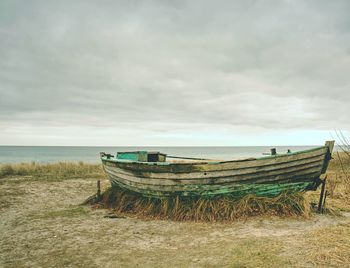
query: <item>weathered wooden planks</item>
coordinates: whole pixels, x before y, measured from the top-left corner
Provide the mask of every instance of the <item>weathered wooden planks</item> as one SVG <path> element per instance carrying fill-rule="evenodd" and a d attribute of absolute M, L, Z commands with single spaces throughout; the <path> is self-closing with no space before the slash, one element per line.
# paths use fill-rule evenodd
<path fill-rule="evenodd" d="M 188 178 L 178 179 L 167 179 L 151 178 L 139 177 L 131 174 L 127 174 L 120 172 L 112 167 L 104 167 L 108 174 L 109 173 L 126 180 L 135 182 L 143 184 L 156 185 L 175 185 L 192 184 L 196 185 L 201 184 L 219 184 L 231 182 L 243 182 L 249 180 L 255 180 L 256 183 L 260 183 L 266 181 L 266 178 L 270 178 L 272 177 L 277 181 L 281 179 L 283 175 L 292 174 L 292 176 L 294 172 L 307 171 L 315 169 L 321 174 L 322 162 L 317 161 L 319 162 L 315 162 L 287 168 L 263 171 L 244 174 L 238 174 L 227 176 L 220 176 L 213 178 L 194 178 L 190 177 L 190 173 Z"/>
<path fill-rule="evenodd" d="M 325 146 L 301 152 L 283 155 L 277 155 L 259 159 L 247 160 L 213 162 L 209 161 L 205 162 L 171 163 L 167 162 L 163 163 L 156 163 L 125 161 L 120 161 L 116 159 L 107 159 L 102 157 L 103 166 L 110 179 L 112 185 L 118 185 L 127 189 L 147 195 L 154 196 L 185 195 L 185 196 L 202 195 L 235 194 L 252 192 L 267 193 L 276 193 L 285 189 L 305 190 L 314 187 L 317 183 L 319 177 L 326 169 L 328 165 L 333 147 L 334 142 L 328 142 Z"/>
<path fill-rule="evenodd" d="M 176 195 L 183 196 L 206 196 L 227 195 L 231 195 L 240 196 L 245 194 L 252 193 L 259 195 L 264 195 L 265 192 L 267 195 L 278 194 L 285 190 L 302 191 L 313 187 L 314 183 L 309 181 L 301 181 L 281 183 L 257 184 L 252 183 L 246 184 L 236 184 L 232 186 L 223 186 L 214 188 L 212 187 L 208 188 L 198 187 L 195 191 L 191 191 L 187 189 L 182 189 L 178 191 L 174 189 L 171 191 L 164 191 L 164 189 L 144 188 L 135 187 L 128 184 L 125 184 L 118 179 L 111 179 L 111 184 L 120 186 L 127 189 L 147 196 L 162 197 L 172 196 Z"/>
<path fill-rule="evenodd" d="M 207 187 L 212 188 L 225 186 L 234 185 L 238 183 L 259 183 L 276 182 L 276 183 L 285 181 L 290 180 L 296 177 L 308 176 L 312 175 L 314 178 L 320 175 L 320 167 L 316 165 L 316 167 L 304 169 L 287 173 L 282 173 L 274 175 L 266 175 L 258 178 L 254 176 L 248 177 L 243 180 L 235 179 L 237 180 L 228 180 L 224 182 L 218 183 L 212 182 L 214 183 L 182 183 L 184 184 L 178 183 L 174 184 L 162 183 L 155 184 L 146 180 L 142 180 L 138 178 L 133 178 L 130 176 L 123 175 L 112 173 L 114 172 L 109 171 L 109 176 L 125 184 L 127 184 L 136 188 L 148 189 L 152 189 L 162 191 L 180 191 L 183 189 L 191 190 L 195 190 L 199 188 Z"/>
<path fill-rule="evenodd" d="M 251 167 L 256 168 L 284 163 L 289 163 L 294 161 L 298 161 L 302 159 L 307 159 L 316 156 L 325 156 L 327 149 L 326 147 L 321 147 L 302 153 L 297 153 L 286 155 L 279 155 L 253 160 L 244 160 L 216 162 L 198 163 L 171 163 L 167 162 L 163 163 L 135 162 L 124 162 L 113 159 L 102 159 L 104 164 L 117 166 L 125 170 L 141 172 L 162 173 L 182 173 L 199 172 L 220 171 L 227 170 L 251 168 Z"/>
<path fill-rule="evenodd" d="M 121 168 L 116 165 L 106 165 L 106 168 L 111 168 L 115 172 L 122 174 L 143 178 L 162 179 L 180 180 L 187 179 L 212 179 L 221 178 L 239 175 L 250 174 L 260 174 L 264 172 L 278 170 L 289 169 L 287 168 L 297 167 L 313 163 L 317 163 L 322 165 L 324 160 L 324 154 L 319 156 L 312 157 L 305 159 L 303 159 L 296 161 L 260 167 L 254 167 L 243 169 L 220 170 L 201 172 L 174 173 L 166 172 L 161 173 L 141 172 Z"/>

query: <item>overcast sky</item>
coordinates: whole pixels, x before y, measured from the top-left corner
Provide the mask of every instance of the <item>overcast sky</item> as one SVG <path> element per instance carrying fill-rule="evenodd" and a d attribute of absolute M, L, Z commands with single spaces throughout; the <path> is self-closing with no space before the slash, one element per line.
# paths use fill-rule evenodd
<path fill-rule="evenodd" d="M 72 1 L 30 1 L 0 0 L 0 144 L 11 145 L 283 145 L 322 144 L 335 129 L 350 130 L 350 1 L 280 1 Z"/>

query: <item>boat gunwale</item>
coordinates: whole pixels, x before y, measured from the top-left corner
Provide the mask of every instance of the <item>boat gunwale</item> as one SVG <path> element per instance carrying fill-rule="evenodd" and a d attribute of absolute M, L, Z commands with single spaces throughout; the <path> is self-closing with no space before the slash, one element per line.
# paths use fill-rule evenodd
<path fill-rule="evenodd" d="M 319 150 L 324 149 L 329 147 L 325 145 L 322 146 L 313 148 L 305 150 L 289 153 L 282 154 L 278 154 L 269 156 L 254 158 L 242 159 L 222 161 L 213 160 L 213 161 L 190 162 L 144 162 L 131 160 L 112 158 L 108 158 L 105 156 L 101 156 L 101 160 L 108 162 L 116 163 L 135 164 L 141 165 L 160 166 L 192 165 L 206 165 L 232 163 L 236 163 L 254 161 L 259 161 L 263 160 L 280 158 L 312 152 Z"/>

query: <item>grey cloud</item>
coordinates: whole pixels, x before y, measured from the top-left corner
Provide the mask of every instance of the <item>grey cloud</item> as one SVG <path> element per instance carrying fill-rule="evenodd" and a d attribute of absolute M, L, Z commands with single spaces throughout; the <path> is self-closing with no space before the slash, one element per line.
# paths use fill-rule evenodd
<path fill-rule="evenodd" d="M 237 129 L 251 127 L 285 129 L 319 129 L 350 128 L 346 108 L 350 99 L 348 71 L 350 67 L 350 18 L 347 13 L 350 7 L 348 1 L 171 1 L 30 1 L 2 1 L 0 5 L 0 128 L 4 129 L 26 125 L 33 126 L 61 126 L 106 127 L 134 125 L 140 127 L 156 124 L 161 131 L 169 131 L 190 125 L 217 125 L 223 129 L 233 127 Z"/>

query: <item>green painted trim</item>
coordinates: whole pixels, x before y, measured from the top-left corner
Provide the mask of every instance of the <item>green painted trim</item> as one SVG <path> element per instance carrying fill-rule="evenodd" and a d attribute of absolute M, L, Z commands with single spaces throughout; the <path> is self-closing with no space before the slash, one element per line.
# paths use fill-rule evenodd
<path fill-rule="evenodd" d="M 237 184 L 234 189 L 225 187 L 224 186 L 220 189 L 212 190 L 206 190 L 190 191 L 170 192 L 172 193 L 164 192 L 154 191 L 150 189 L 145 189 L 141 191 L 135 191 L 132 187 L 125 185 L 121 183 L 115 184 L 119 186 L 141 194 L 145 196 L 162 198 L 165 197 L 172 197 L 176 196 L 189 197 L 205 197 L 209 198 L 216 197 L 225 197 L 240 198 L 246 195 L 251 194 L 258 196 L 273 197 L 278 195 L 285 191 L 296 192 L 301 192 L 311 190 L 315 190 L 317 184 L 313 181 L 307 181 L 287 183 L 280 183 L 258 184 L 248 183 L 250 184 Z"/>

